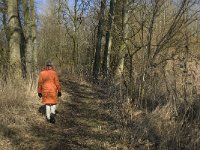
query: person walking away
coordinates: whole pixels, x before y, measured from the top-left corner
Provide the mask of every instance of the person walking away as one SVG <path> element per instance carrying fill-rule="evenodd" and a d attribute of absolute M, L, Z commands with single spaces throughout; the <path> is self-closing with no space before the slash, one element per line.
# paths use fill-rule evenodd
<path fill-rule="evenodd" d="M 60 85 L 58 76 L 56 72 L 53 67 L 52 62 L 48 61 L 46 64 L 45 68 L 44 70 L 40 72 L 38 82 L 38 95 L 41 99 L 42 97 L 42 103 L 45 105 L 46 109 L 46 118 L 49 123 L 51 123 L 55 124 L 55 116 L 56 106 L 58 102 L 58 97 L 61 97 L 61 87 Z"/>

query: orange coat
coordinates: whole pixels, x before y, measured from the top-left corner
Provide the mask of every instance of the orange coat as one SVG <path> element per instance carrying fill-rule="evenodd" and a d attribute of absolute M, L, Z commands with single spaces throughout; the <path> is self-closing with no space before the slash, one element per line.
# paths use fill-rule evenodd
<path fill-rule="evenodd" d="M 54 70 L 47 67 L 48 68 L 46 68 L 42 71 L 41 71 L 39 75 L 38 86 L 38 93 L 42 93 L 42 103 L 47 104 L 57 104 L 58 102 L 57 97 L 57 93 L 60 92 L 61 92 L 61 88 L 58 77 L 57 73 Z"/>

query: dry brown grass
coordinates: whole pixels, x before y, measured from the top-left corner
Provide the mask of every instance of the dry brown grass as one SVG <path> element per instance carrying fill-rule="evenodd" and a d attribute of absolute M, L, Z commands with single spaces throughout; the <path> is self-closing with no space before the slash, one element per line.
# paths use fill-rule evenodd
<path fill-rule="evenodd" d="M 110 103 L 114 104 L 112 111 L 110 113 L 118 122 L 118 127 L 123 143 L 130 149 L 134 149 L 138 150 L 143 149 L 155 150 L 172 149 L 193 149 L 195 150 L 199 148 L 200 144 L 200 124 L 199 120 L 200 116 L 200 101 L 195 101 L 193 105 L 187 105 L 186 107 L 182 107 L 182 105 L 177 103 L 177 107 L 178 115 L 176 115 L 174 111 L 174 107 L 169 102 L 162 106 L 158 106 L 152 111 L 147 111 L 144 109 L 139 108 L 129 102 L 125 100 L 121 101 L 117 100 L 111 99 Z"/>
<path fill-rule="evenodd" d="M 133 87 L 135 88 L 132 99 L 130 101 L 129 89 L 121 90 L 111 89 L 110 93 L 114 93 L 114 97 L 109 100 L 114 104 L 111 114 L 119 121 L 119 126 L 121 137 L 126 145 L 131 149 L 154 149 L 158 150 L 169 149 L 199 149 L 200 145 L 200 93 L 200 87 L 199 89 L 200 81 L 200 62 L 195 58 L 190 58 L 185 64 L 185 66 L 181 65 L 185 62 L 178 60 L 172 60 L 165 66 L 152 69 L 143 81 L 139 77 L 135 76 L 136 81 Z M 127 87 L 131 85 L 127 82 Z M 126 93 L 123 95 L 118 93 Z M 125 85 L 121 84 L 122 88 Z"/>
<path fill-rule="evenodd" d="M 147 149 L 151 150 L 176 149 L 198 149 L 200 142 L 200 127 L 199 120 L 200 116 L 199 112 L 200 104 L 198 97 L 191 99 L 191 103 L 186 104 L 182 101 L 176 102 L 178 115 L 175 115 L 174 108 L 169 101 L 163 105 L 159 105 L 151 111 L 145 111 L 147 109 L 139 108 L 132 104 L 130 100 L 120 99 L 116 92 L 110 92 L 110 97 L 105 99 L 104 100 L 105 94 L 109 92 L 105 89 L 90 86 L 81 80 L 73 78 L 77 82 L 71 82 L 67 81 L 63 82 L 63 91 L 65 90 L 71 92 L 71 96 L 66 96 L 66 93 L 62 93 L 64 97 L 67 97 L 61 106 L 62 110 L 66 116 L 60 116 L 60 123 L 53 129 L 46 123 L 44 118 L 37 112 L 40 103 L 38 100 L 35 85 L 29 82 L 24 83 L 13 86 L 12 82 L 5 84 L 1 84 L 0 91 L 0 126 L 1 130 L 0 135 L 0 149 L 6 149 L 10 150 L 15 149 L 45 149 L 49 139 L 60 145 L 60 141 L 55 141 L 56 138 L 62 139 L 67 135 L 69 141 L 74 139 L 69 139 L 72 135 L 80 142 L 82 138 L 76 138 L 82 135 L 73 129 L 75 128 L 79 129 L 84 123 L 88 126 L 98 126 L 99 122 L 95 123 L 93 118 L 89 122 L 88 119 L 95 114 L 92 110 L 96 107 L 95 116 L 96 120 L 100 115 L 102 113 L 105 118 L 108 117 L 107 124 L 108 127 L 105 134 L 105 141 L 109 138 L 111 146 L 105 145 L 102 147 L 116 147 L 116 149 L 130 150 L 134 149 L 138 150 Z M 99 139 L 100 134 L 96 134 L 96 130 L 92 130 L 91 133 L 95 132 L 94 137 L 89 137 L 90 135 L 83 127 L 82 132 L 87 133 L 89 140 L 95 140 Z M 102 108 L 99 105 L 96 97 L 103 99 L 98 101 L 104 104 Z M 106 132 L 114 134 L 115 132 L 118 136 L 109 137 Z M 74 120 L 79 119 L 80 124 L 73 124 Z M 65 102 L 71 97 L 71 104 Z M 54 131 L 54 136 L 49 133 Z M 112 121 L 108 118 L 113 118 L 113 121 Z M 101 113 L 98 112 L 101 108 Z M 86 117 L 84 120 L 82 116 Z M 65 124 L 62 122 L 66 120 Z M 75 142 L 74 145 L 78 146 Z M 90 106 L 93 109 L 89 109 Z"/>
<path fill-rule="evenodd" d="M 0 149 L 8 149 L 10 150 L 19 148 L 24 139 L 24 136 L 26 136 L 30 133 L 27 131 L 33 122 L 33 117 L 36 113 L 35 106 L 38 102 L 34 99 L 36 99 L 35 94 L 35 86 L 31 86 L 30 82 L 16 84 L 15 87 L 12 82 L 4 83 L 6 82 L 2 81 L 0 82 L 5 84 L 1 84 L 0 91 L 0 126 L 1 130 L 0 137 Z"/>

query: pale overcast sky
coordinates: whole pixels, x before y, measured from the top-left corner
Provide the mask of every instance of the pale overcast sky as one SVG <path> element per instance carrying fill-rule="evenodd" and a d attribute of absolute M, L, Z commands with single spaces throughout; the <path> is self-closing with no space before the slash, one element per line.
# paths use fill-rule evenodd
<path fill-rule="evenodd" d="M 48 2 L 50 0 L 36 0 L 36 7 L 39 14 L 40 12 L 40 14 L 44 11 L 45 11 L 46 6 L 47 8 Z M 69 6 L 73 6 L 74 1 L 72 0 L 68 0 Z"/>
<path fill-rule="evenodd" d="M 38 13 L 43 13 L 41 12 L 45 11 L 46 5 L 47 7 L 48 0 L 36 0 L 36 6 Z"/>

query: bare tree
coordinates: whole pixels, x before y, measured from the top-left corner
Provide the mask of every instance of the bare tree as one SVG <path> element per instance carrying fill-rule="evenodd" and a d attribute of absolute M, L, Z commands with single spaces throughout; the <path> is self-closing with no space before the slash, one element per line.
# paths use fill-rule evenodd
<path fill-rule="evenodd" d="M 98 80 L 99 70 L 100 72 L 101 56 L 101 48 L 102 40 L 104 25 L 105 14 L 106 4 L 106 0 L 101 0 L 101 5 L 99 19 L 98 27 L 97 38 L 96 49 L 95 54 L 95 58 L 93 66 L 93 74 L 94 82 L 96 82 Z"/>
<path fill-rule="evenodd" d="M 128 33 L 128 17 L 129 19 L 128 10 L 128 0 L 124 0 L 122 1 L 117 1 L 117 4 L 115 5 L 120 5 L 122 2 L 122 14 L 120 19 L 122 20 L 121 26 L 121 30 L 120 32 L 121 38 L 119 42 L 120 42 L 119 49 L 118 58 L 119 56 L 118 62 L 117 62 L 115 71 L 114 76 L 116 83 L 120 80 L 121 80 L 123 74 L 124 68 L 124 59 L 126 52 L 126 45 Z"/>
<path fill-rule="evenodd" d="M 30 15 L 29 5 L 29 1 L 25 0 L 23 0 L 24 14 L 24 31 L 25 41 L 25 45 L 26 61 L 26 68 L 28 75 L 29 77 L 32 71 L 32 48 L 31 33 Z"/>
<path fill-rule="evenodd" d="M 37 46 L 37 41 L 36 36 L 37 32 L 36 21 L 36 17 L 35 4 L 35 0 L 30 0 L 30 8 L 31 24 L 31 36 L 32 52 L 32 65 L 34 73 L 36 73 L 37 67 L 37 63 L 38 63 L 37 59 L 38 55 Z"/>
<path fill-rule="evenodd" d="M 17 79 L 21 79 L 22 77 L 21 61 L 20 52 L 21 33 L 21 30 L 19 22 L 18 7 L 18 0 L 8 0 L 8 21 L 9 37 L 9 41 L 10 59 L 10 72 L 13 77 Z"/>
<path fill-rule="evenodd" d="M 102 70 L 104 78 L 107 77 L 108 73 L 108 69 L 111 67 L 109 67 L 110 63 L 109 59 L 110 55 L 109 55 L 111 50 L 112 38 L 112 31 L 114 16 L 115 6 L 116 0 L 110 0 L 110 8 L 109 12 L 108 25 L 106 35 L 106 40 L 104 52 L 103 62 L 102 66 Z"/>
<path fill-rule="evenodd" d="M 2 2 L 3 7 L 2 11 L 3 15 L 3 22 L 2 20 L 3 24 L 3 28 L 5 35 L 6 39 L 5 44 L 6 42 L 6 48 L 5 46 L 3 53 L 4 53 L 3 57 L 4 55 L 3 60 L 4 60 L 3 63 L 4 61 L 3 66 L 3 73 L 4 71 L 3 77 L 5 80 L 6 82 L 7 78 L 8 70 L 9 61 L 8 63 L 9 57 L 8 44 L 9 38 L 8 29 L 8 25 L 7 20 L 8 22 L 7 17 L 7 6 L 6 8 L 7 4 L 7 2 L 8 1 L 4 0 Z"/>

